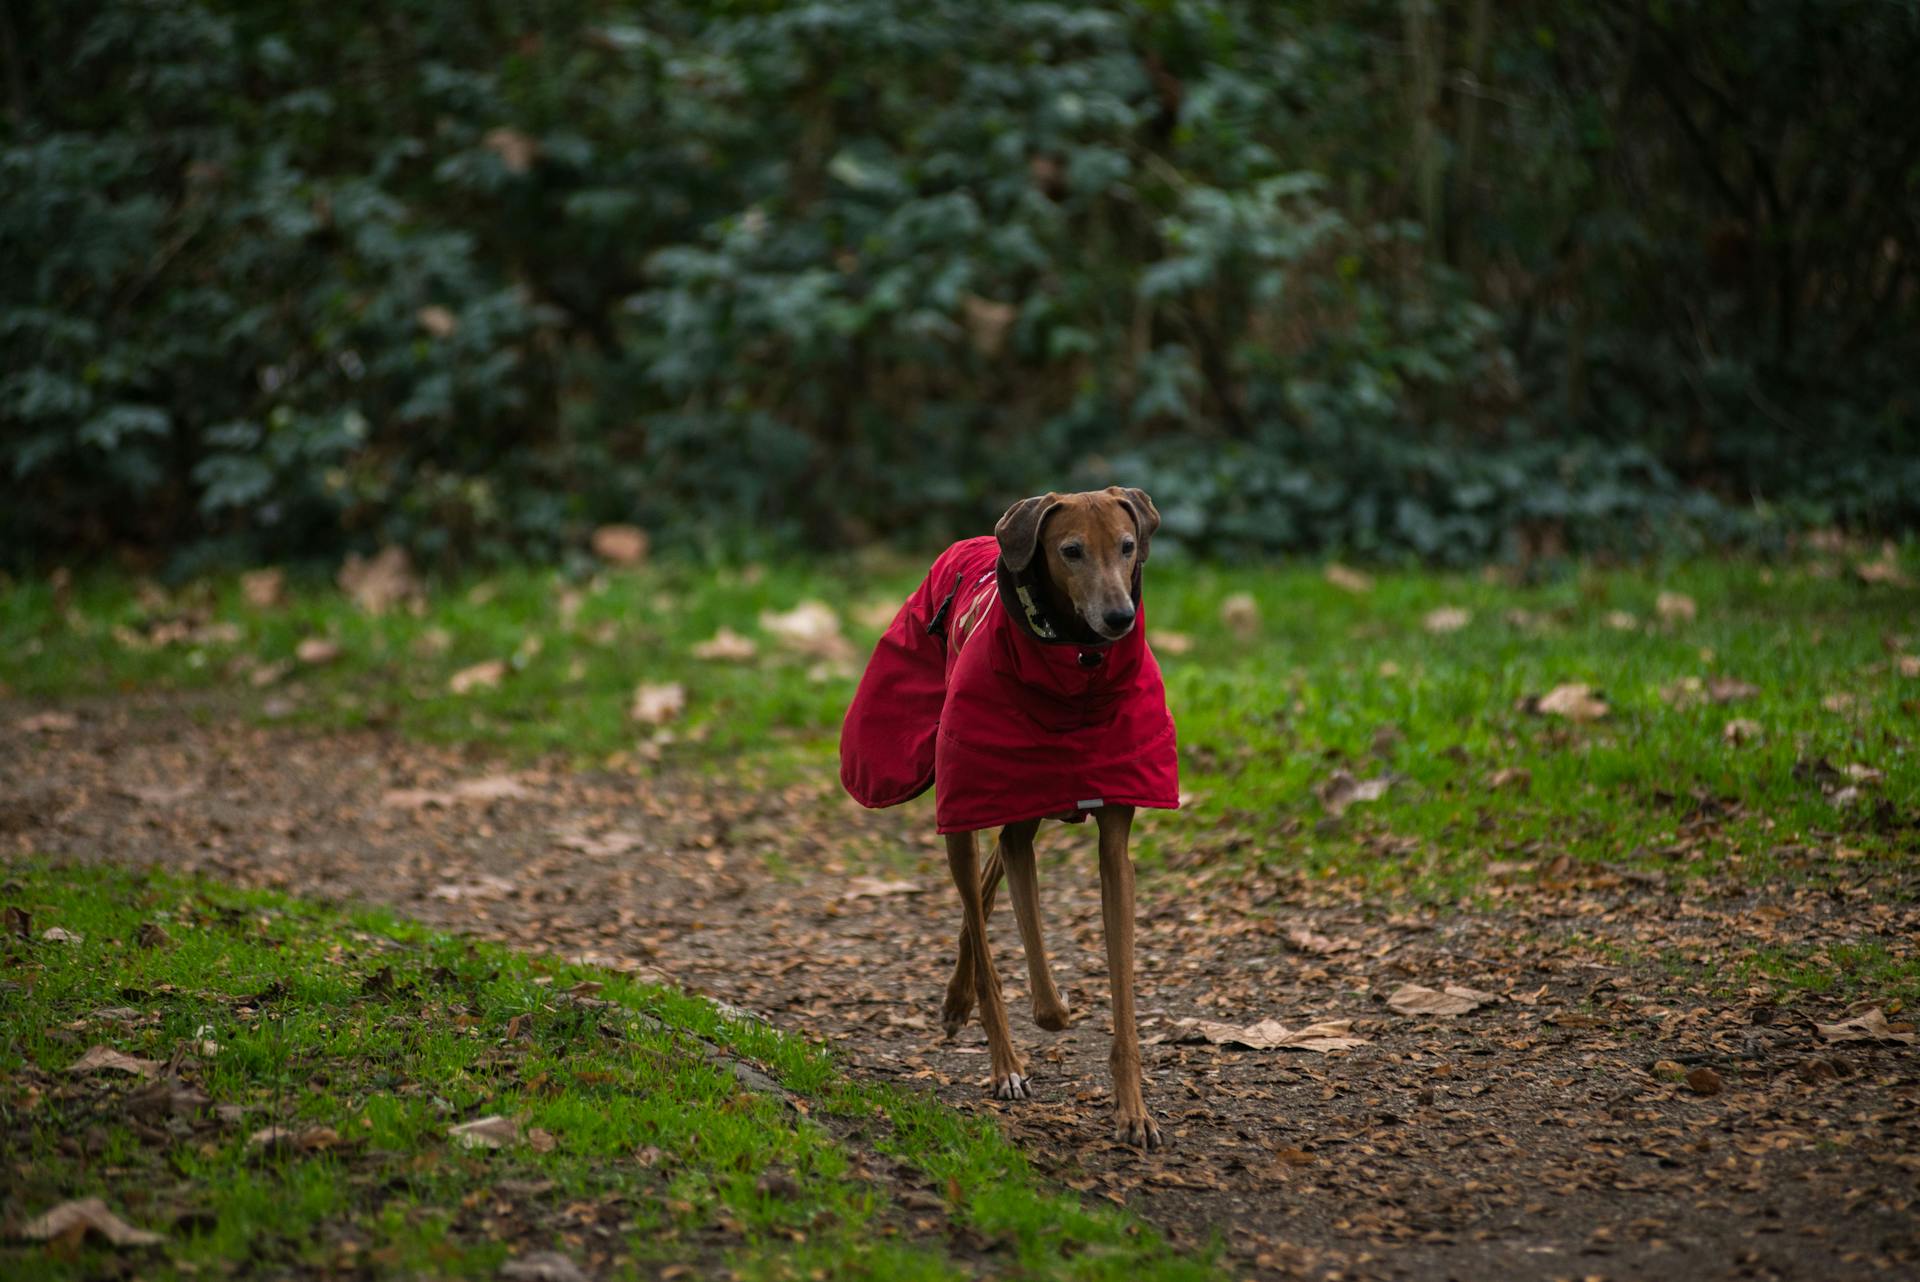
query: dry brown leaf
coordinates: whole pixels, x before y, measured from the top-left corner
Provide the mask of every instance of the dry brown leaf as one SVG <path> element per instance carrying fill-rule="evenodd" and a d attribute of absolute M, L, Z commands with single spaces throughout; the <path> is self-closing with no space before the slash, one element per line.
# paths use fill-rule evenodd
<path fill-rule="evenodd" d="M 597 527 L 591 537 L 591 548 L 596 556 L 612 565 L 633 566 L 642 563 L 648 556 L 651 541 L 645 531 L 632 524 L 610 524 Z"/>
<path fill-rule="evenodd" d="M 1902 678 L 1915 678 L 1920 677 L 1920 655 L 1902 654 L 1894 658 L 1894 668 Z"/>
<path fill-rule="evenodd" d="M 1324 577 L 1328 583 L 1344 591 L 1356 594 L 1370 593 L 1374 587 L 1374 580 L 1365 573 L 1336 562 L 1328 564 L 1323 571 Z"/>
<path fill-rule="evenodd" d="M 900 602 L 890 599 L 874 599 L 862 603 L 853 610 L 852 617 L 861 627 L 871 631 L 883 631 L 888 628 L 903 608 Z"/>
<path fill-rule="evenodd" d="M 981 356 L 991 358 L 997 356 L 1003 348 L 1006 336 L 1018 315 L 1018 309 L 1014 304 L 988 299 L 969 293 L 962 297 L 963 318 L 972 346 Z"/>
<path fill-rule="evenodd" d="M 71 731 L 78 727 L 78 719 L 72 714 L 59 711 L 49 711 L 26 716 L 15 721 L 15 729 L 25 734 L 44 734 Z"/>
<path fill-rule="evenodd" d="M 160 1067 L 159 1062 L 129 1055 L 103 1044 L 94 1046 L 68 1067 L 67 1071 L 76 1075 L 110 1070 L 143 1077 L 152 1077 Z"/>
<path fill-rule="evenodd" d="M 1331 937 L 1316 933 L 1303 924 L 1295 924 L 1285 928 L 1284 937 L 1288 943 L 1300 951 L 1320 955 L 1328 955 L 1346 951 L 1359 950 L 1359 941 L 1343 937 Z"/>
<path fill-rule="evenodd" d="M 684 714 L 687 704 L 687 694 L 683 684 L 676 682 L 661 683 L 642 683 L 636 688 L 630 709 L 630 715 L 633 720 L 650 725 L 661 725 L 676 720 Z"/>
<path fill-rule="evenodd" d="M 319 637 L 309 637 L 300 641 L 296 647 L 295 656 L 300 663 L 310 666 L 323 666 L 334 662 L 341 657 L 343 650 L 339 643 L 327 638 Z"/>
<path fill-rule="evenodd" d="M 285 590 L 285 572 L 279 567 L 268 567 L 242 573 L 239 578 L 244 599 L 251 605 L 260 609 L 275 609 L 283 603 Z"/>
<path fill-rule="evenodd" d="M 757 647 L 753 641 L 735 632 L 730 628 L 722 626 L 713 637 L 692 647 L 692 654 L 701 660 L 741 662 L 753 659 L 757 653 Z"/>
<path fill-rule="evenodd" d="M 382 798 L 382 805 L 395 808 L 414 809 L 429 807 L 447 807 L 464 802 L 487 803 L 502 800 L 528 799 L 535 794 L 511 775 L 492 775 L 461 781 L 445 789 L 396 789 L 387 791 Z"/>
<path fill-rule="evenodd" d="M 428 893 L 429 898 L 451 902 L 471 900 L 494 901 L 505 898 L 515 890 L 515 882 L 495 874 L 481 873 L 464 882 L 443 882 L 433 887 Z"/>
<path fill-rule="evenodd" d="M 1875 560 L 1858 562 L 1854 567 L 1855 576 L 1863 583 L 1893 586 L 1908 586 L 1910 581 L 1900 566 L 1897 548 L 1890 542 L 1883 545 L 1880 555 Z"/>
<path fill-rule="evenodd" d="M 1856 695 L 1846 692 L 1837 692 L 1822 697 L 1821 705 L 1825 710 L 1836 713 L 1843 713 L 1853 710 L 1857 703 Z"/>
<path fill-rule="evenodd" d="M 1391 784 L 1390 778 L 1384 775 L 1368 780 L 1358 780 L 1347 770 L 1339 769 L 1316 787 L 1316 793 L 1329 814 L 1338 818 L 1356 803 L 1375 801 L 1385 795 Z"/>
<path fill-rule="evenodd" d="M 521 174 L 529 171 L 539 154 L 539 145 L 537 141 L 525 133 L 513 128 L 502 126 L 490 130 L 483 138 L 483 145 L 498 156 L 504 166 L 510 173 Z"/>
<path fill-rule="evenodd" d="M 1168 631 L 1150 630 L 1148 637 L 1150 647 L 1157 652 L 1175 656 L 1187 654 L 1193 650 L 1194 643 L 1191 637 L 1184 633 Z"/>
<path fill-rule="evenodd" d="M 1686 1073 L 1685 1082 L 1694 1093 L 1704 1096 L 1712 1096 L 1721 1093 L 1724 1085 L 1720 1076 L 1712 1067 L 1700 1066 Z"/>
<path fill-rule="evenodd" d="M 1815 1032 L 1823 1040 L 1831 1042 L 1852 1041 L 1883 1041 L 1911 1045 L 1916 1043 L 1916 1035 L 1910 1024 L 1893 1025 L 1889 1023 L 1882 1009 L 1875 1007 L 1849 1019 L 1830 1024 L 1814 1023 Z"/>
<path fill-rule="evenodd" d="M 1595 690 L 1583 683 L 1567 683 L 1555 687 L 1532 703 L 1532 710 L 1543 715 L 1555 716 L 1577 722 L 1587 722 L 1607 717 L 1610 708 Z"/>
<path fill-rule="evenodd" d="M 817 600 L 805 600 L 786 612 L 762 612 L 759 617 L 760 626 L 786 649 L 798 654 L 834 661 L 850 661 L 854 651 L 841 632 L 840 618 L 831 607 Z"/>
<path fill-rule="evenodd" d="M 498 689 L 508 673 L 508 664 L 501 660 L 487 660 L 461 669 L 450 677 L 448 687 L 451 693 L 463 696 L 477 691 Z"/>
<path fill-rule="evenodd" d="M 1451 1017 L 1467 1013 L 1498 1000 L 1494 995 L 1455 985 L 1448 985 L 1442 990 L 1434 990 L 1417 984 L 1403 983 L 1388 996 L 1387 1005 L 1400 1014 Z"/>
<path fill-rule="evenodd" d="M 459 327 L 459 320 L 452 311 L 443 305 L 430 304 L 420 308 L 416 313 L 416 321 L 423 330 L 435 339 L 445 339 L 456 333 Z"/>
<path fill-rule="evenodd" d="M 1487 777 L 1486 785 L 1489 790 L 1511 790 L 1524 794 L 1530 792 L 1532 777 L 1530 769 L 1523 767 L 1506 767 L 1493 772 Z"/>
<path fill-rule="evenodd" d="M 1759 687 L 1743 680 L 1728 676 L 1709 678 L 1705 685 L 1706 694 L 1715 704 L 1724 704 L 1749 699 L 1762 693 Z"/>
<path fill-rule="evenodd" d="M 1670 591 L 1661 591 L 1656 598 L 1656 612 L 1662 621 L 1671 624 L 1694 622 L 1697 616 L 1697 605 L 1691 597 L 1681 593 Z"/>
<path fill-rule="evenodd" d="M 1243 639 L 1251 638 L 1259 632 L 1261 625 L 1261 615 L 1255 598 L 1249 593 L 1242 592 L 1230 595 L 1221 602 L 1219 616 L 1221 622 L 1230 632 Z"/>
<path fill-rule="evenodd" d="M 337 575 L 337 584 L 362 610 L 375 615 L 403 604 L 412 605 L 424 600 L 420 588 L 414 576 L 409 556 L 402 547 L 389 546 L 371 558 L 364 559 L 354 553 L 347 557 Z"/>
<path fill-rule="evenodd" d="M 333 1128 L 319 1125 L 311 1126 L 296 1130 L 275 1125 L 257 1130 L 248 1137 L 248 1146 L 266 1152 L 282 1151 L 291 1152 L 309 1152 L 324 1151 L 338 1146 L 341 1138 Z"/>
<path fill-rule="evenodd" d="M 1764 732 L 1761 723 L 1750 718 L 1736 718 L 1730 720 L 1723 726 L 1722 736 L 1728 743 L 1737 745 L 1749 742 L 1760 738 Z"/>
<path fill-rule="evenodd" d="M 1424 630 L 1433 634 L 1445 634 L 1457 631 L 1465 627 L 1471 622 L 1472 612 L 1460 607 L 1447 606 L 1434 609 L 1424 614 L 1422 623 Z"/>
<path fill-rule="evenodd" d="M 923 893 L 927 887 L 918 882 L 909 880 L 891 880 L 868 876 L 857 876 L 850 879 L 845 890 L 839 897 L 842 902 L 865 898 L 875 898 Z"/>
<path fill-rule="evenodd" d="M 1637 617 L 1629 612 L 1621 610 L 1612 610 L 1605 615 L 1604 621 L 1609 628 L 1620 631 L 1633 631 L 1640 625 Z"/>
<path fill-rule="evenodd" d="M 491 1115 L 450 1127 L 448 1133 L 460 1145 L 467 1148 L 502 1148 L 520 1141 L 518 1123 L 512 1119 L 499 1115 Z"/>
<path fill-rule="evenodd" d="M 42 933 L 41 939 L 47 942 L 76 944 L 84 942 L 84 935 L 55 926 L 49 928 Z"/>
<path fill-rule="evenodd" d="M 36 1241 L 78 1240 L 90 1233 L 97 1234 L 116 1247 L 144 1246 L 157 1244 L 165 1240 L 161 1234 L 133 1227 L 117 1217 L 99 1197 L 92 1197 L 64 1203 L 21 1226 L 20 1237 Z"/>
<path fill-rule="evenodd" d="M 501 1263 L 497 1276 L 500 1282 L 586 1282 L 586 1276 L 572 1260 L 558 1252 L 544 1251 L 530 1253 Z"/>
<path fill-rule="evenodd" d="M 1277 1020 L 1267 1019 L 1244 1027 L 1215 1021 L 1187 1018 L 1175 1021 L 1166 1033 L 1145 1039 L 1150 1045 L 1159 1042 L 1206 1042 L 1218 1045 L 1240 1046 L 1255 1050 L 1282 1049 L 1322 1052 L 1351 1049 L 1369 1044 L 1368 1039 L 1352 1034 L 1352 1020 L 1323 1021 L 1290 1031 Z"/>

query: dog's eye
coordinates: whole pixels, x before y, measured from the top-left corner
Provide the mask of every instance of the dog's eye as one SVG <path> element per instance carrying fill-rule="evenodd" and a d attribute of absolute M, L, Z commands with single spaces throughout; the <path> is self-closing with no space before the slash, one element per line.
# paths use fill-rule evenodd
<path fill-rule="evenodd" d="M 1062 545 L 1061 554 L 1066 560 L 1079 560 L 1083 554 L 1083 546 L 1076 544 Z"/>
<path fill-rule="evenodd" d="M 1120 545 L 1120 549 L 1123 556 L 1129 556 L 1133 555 L 1135 548 L 1134 540 L 1124 538 Z"/>

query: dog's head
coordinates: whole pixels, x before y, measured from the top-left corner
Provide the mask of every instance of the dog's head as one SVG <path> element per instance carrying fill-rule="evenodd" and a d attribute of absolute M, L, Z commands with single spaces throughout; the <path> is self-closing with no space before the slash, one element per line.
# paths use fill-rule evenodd
<path fill-rule="evenodd" d="M 1017 502 L 1002 516 L 995 529 L 1003 561 L 1016 574 L 1027 570 L 1038 556 L 1043 557 L 1045 577 L 1057 608 L 1069 611 L 1101 640 L 1118 640 L 1133 628 L 1136 612 L 1133 591 L 1137 568 L 1147 560 L 1150 538 L 1159 525 L 1159 514 L 1145 491 L 1115 486 L 1104 490 L 1070 494 L 1051 493 Z"/>

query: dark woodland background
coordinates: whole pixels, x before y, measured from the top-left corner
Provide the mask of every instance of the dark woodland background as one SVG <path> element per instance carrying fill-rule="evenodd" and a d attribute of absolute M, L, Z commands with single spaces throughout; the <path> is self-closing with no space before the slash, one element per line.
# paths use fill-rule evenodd
<path fill-rule="evenodd" d="M 684 553 L 751 554 L 977 532 L 1012 496 L 1119 479 L 1159 495 L 1170 540 L 1218 557 L 1318 550 L 1443 562 L 1762 544 L 1810 524 L 1899 532 L 1920 520 L 1920 112 L 1920 7 L 1901 0 L 1144 0 L 1078 5 L 972 0 L 690 3 L 200 0 L 10 0 L 0 16 L 0 536 L 13 565 L 112 557 L 178 570 L 402 543 L 430 565 L 555 556 L 602 520 L 636 521 Z"/>

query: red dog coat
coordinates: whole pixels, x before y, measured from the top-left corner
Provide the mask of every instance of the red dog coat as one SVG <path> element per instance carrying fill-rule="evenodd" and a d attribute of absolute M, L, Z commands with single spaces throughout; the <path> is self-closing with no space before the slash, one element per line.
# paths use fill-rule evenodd
<path fill-rule="evenodd" d="M 942 554 L 881 637 L 846 716 L 840 743 L 842 784 L 857 801 L 873 809 L 912 800 L 937 781 L 936 820 L 940 833 L 969 831 L 1043 817 L 1079 819 L 1108 803 L 1172 809 L 1178 805 L 1177 749 L 1160 670 L 1145 639 L 1145 616 L 1136 584 L 1136 626 L 1120 640 L 1096 646 L 1044 640 L 1014 614 L 1030 599 L 1006 571 L 994 536 L 955 543 Z"/>

